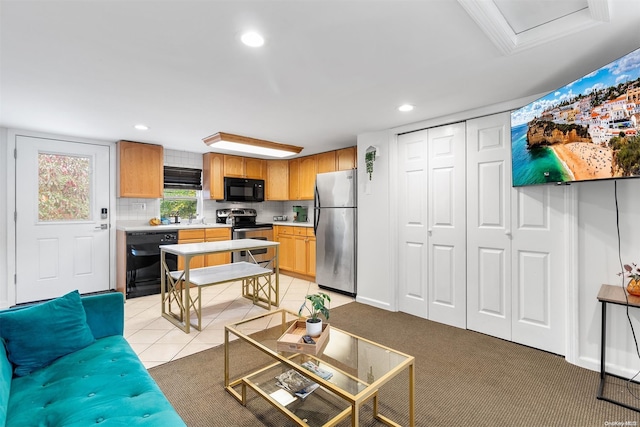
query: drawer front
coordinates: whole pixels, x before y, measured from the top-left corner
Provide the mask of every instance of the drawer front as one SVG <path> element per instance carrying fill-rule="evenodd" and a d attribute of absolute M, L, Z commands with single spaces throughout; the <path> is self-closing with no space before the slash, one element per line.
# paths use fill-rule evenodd
<path fill-rule="evenodd" d="M 187 230 L 179 230 L 178 233 L 178 238 L 179 240 L 190 239 L 204 239 L 205 236 L 204 229 L 189 229 Z"/>
<path fill-rule="evenodd" d="M 205 235 L 207 239 L 212 238 L 225 238 L 228 240 L 232 239 L 231 238 L 231 232 L 230 228 L 209 228 L 205 229 Z"/>
<path fill-rule="evenodd" d="M 293 229 L 297 227 L 289 226 L 279 226 L 279 234 L 292 235 L 294 234 L 294 230 Z"/>
<path fill-rule="evenodd" d="M 294 234 L 300 236 L 306 236 L 307 234 L 307 227 L 293 227 L 294 229 Z"/>
<path fill-rule="evenodd" d="M 306 230 L 306 235 L 311 237 L 315 236 L 313 227 L 307 227 Z"/>

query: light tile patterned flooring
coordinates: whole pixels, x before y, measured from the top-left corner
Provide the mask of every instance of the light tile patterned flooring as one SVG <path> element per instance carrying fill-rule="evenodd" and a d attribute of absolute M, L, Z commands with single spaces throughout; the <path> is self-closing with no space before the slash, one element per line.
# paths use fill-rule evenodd
<path fill-rule="evenodd" d="M 224 340 L 224 325 L 266 312 L 267 310 L 254 305 L 251 301 L 241 296 L 241 285 L 239 281 L 227 284 L 207 287 L 202 290 L 202 313 L 203 331 L 198 331 L 192 327 L 190 334 L 186 334 L 161 316 L 160 295 L 153 295 L 126 300 L 125 308 L 125 337 L 144 364 L 148 368 L 223 344 Z M 280 274 L 280 308 L 284 308 L 297 312 L 306 295 L 320 290 L 317 284 Z M 332 308 L 351 302 L 353 298 L 333 292 L 321 290 L 330 294 Z"/>

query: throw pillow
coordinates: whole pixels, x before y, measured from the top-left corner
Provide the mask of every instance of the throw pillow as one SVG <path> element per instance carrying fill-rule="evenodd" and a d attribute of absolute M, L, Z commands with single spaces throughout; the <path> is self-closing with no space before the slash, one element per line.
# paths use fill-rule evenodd
<path fill-rule="evenodd" d="M 58 358 L 88 346 L 95 341 L 94 337 L 86 321 L 86 314 L 78 291 L 73 291 L 59 298 L 31 307 L 3 313 L 0 325 L 0 336 L 5 339 L 7 348 L 8 358 L 15 366 L 14 376 L 24 376 L 51 363 Z"/>

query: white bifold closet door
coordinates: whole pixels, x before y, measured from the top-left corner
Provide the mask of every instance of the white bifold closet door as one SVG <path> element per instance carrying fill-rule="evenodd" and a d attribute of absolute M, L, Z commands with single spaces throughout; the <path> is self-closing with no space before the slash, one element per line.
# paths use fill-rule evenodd
<path fill-rule="evenodd" d="M 547 185 L 517 188 L 511 187 L 510 122 L 508 113 L 504 113 L 467 121 L 467 243 L 468 247 L 467 268 L 467 328 L 473 330 L 559 354 L 565 353 L 565 280 L 564 187 Z"/>
<path fill-rule="evenodd" d="M 399 206 L 399 309 L 404 312 L 458 327 L 466 327 L 466 288 L 465 161 L 465 123 L 458 123 L 405 134 L 398 136 Z"/>

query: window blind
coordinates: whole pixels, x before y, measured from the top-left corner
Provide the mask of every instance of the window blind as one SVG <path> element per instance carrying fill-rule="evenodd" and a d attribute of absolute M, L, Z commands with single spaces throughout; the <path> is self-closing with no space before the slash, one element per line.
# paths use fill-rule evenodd
<path fill-rule="evenodd" d="M 201 169 L 184 168 L 179 167 L 165 166 L 164 169 L 164 188 L 173 189 L 181 189 L 202 190 L 202 185 L 201 181 L 202 171 Z"/>

